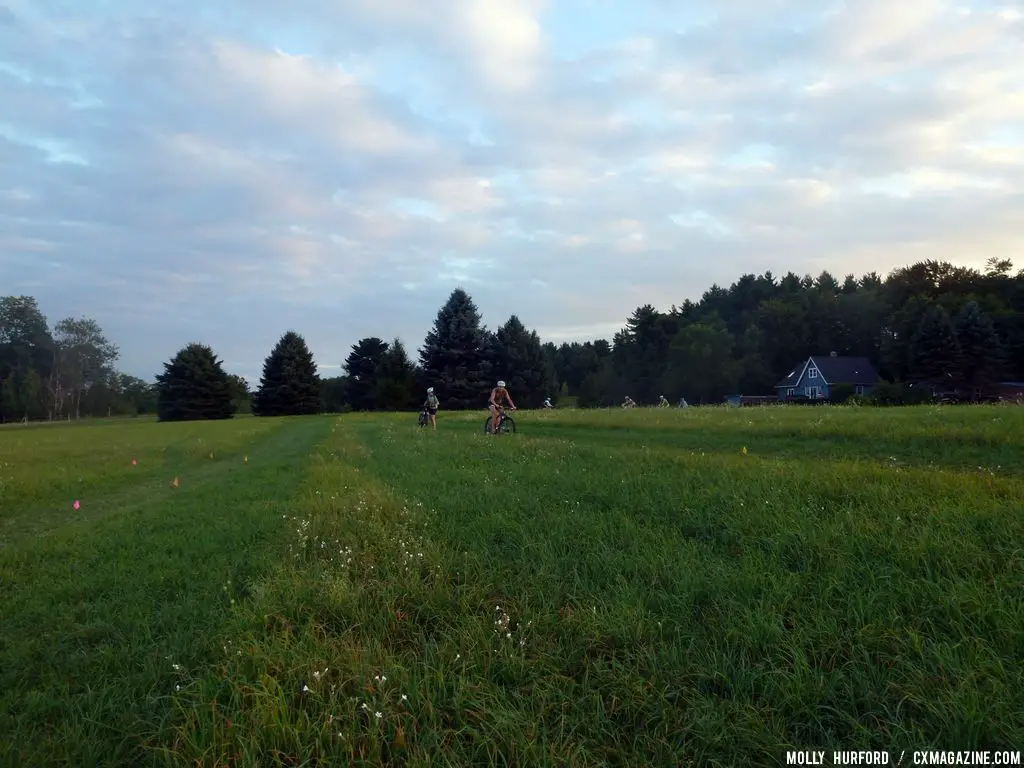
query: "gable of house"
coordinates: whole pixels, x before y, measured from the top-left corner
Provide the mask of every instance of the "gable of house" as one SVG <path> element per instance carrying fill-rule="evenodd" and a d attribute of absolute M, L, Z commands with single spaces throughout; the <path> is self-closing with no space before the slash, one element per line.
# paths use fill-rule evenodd
<path fill-rule="evenodd" d="M 776 384 L 776 389 L 783 395 L 805 396 L 809 387 L 817 387 L 819 393 L 827 394 L 830 387 L 839 384 L 851 385 L 861 392 L 878 384 L 879 378 L 876 370 L 866 357 L 812 356 L 796 367 L 784 378 Z"/>

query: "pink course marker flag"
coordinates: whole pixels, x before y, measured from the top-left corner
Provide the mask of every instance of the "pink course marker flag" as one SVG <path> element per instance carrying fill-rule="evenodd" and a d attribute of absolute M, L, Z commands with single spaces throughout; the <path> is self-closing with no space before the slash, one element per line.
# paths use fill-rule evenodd
<path fill-rule="evenodd" d="M 80 502 L 79 500 L 75 500 L 72 505 L 74 510 L 79 510 L 80 508 Z"/>

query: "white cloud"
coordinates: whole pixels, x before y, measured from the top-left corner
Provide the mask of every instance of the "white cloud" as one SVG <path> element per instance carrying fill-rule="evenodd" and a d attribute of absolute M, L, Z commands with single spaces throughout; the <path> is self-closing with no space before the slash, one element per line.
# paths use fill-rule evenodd
<path fill-rule="evenodd" d="M 748 271 L 879 271 L 923 257 L 979 262 L 989 255 L 1016 256 L 1023 246 L 1021 169 L 1024 164 L 1024 25 L 1017 7 L 974 3 L 969 12 L 946 0 L 848 2 L 822 14 L 795 0 L 726 0 L 702 21 L 683 23 L 674 4 L 651 0 L 634 7 L 652 20 L 645 29 L 620 23 L 614 4 L 593 3 L 575 25 L 554 21 L 567 11 L 554 0 L 454 0 L 450 3 L 297 0 L 288 10 L 267 0 L 224 3 L 214 12 L 157 0 L 143 17 L 127 2 L 95 6 L 16 0 L 0 13 L 0 102 L 6 106 L 0 141 L 0 282 L 37 294 L 50 315 L 94 314 L 120 344 L 131 372 L 150 375 L 177 345 L 201 336 L 256 377 L 265 351 L 288 326 L 304 331 L 324 364 L 336 364 L 360 335 L 401 336 L 414 351 L 452 287 L 466 284 L 492 327 L 514 311 L 553 341 L 612 334 L 639 303 L 675 304 Z M 567 42 L 584 55 L 563 56 Z"/>

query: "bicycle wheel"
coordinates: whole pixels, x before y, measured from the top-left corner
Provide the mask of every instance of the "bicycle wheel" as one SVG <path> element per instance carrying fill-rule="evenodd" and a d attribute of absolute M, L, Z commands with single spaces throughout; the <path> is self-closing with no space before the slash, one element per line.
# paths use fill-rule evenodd
<path fill-rule="evenodd" d="M 516 426 L 514 421 L 510 416 L 505 416 L 499 429 L 502 434 L 512 433 L 516 433 Z"/>
<path fill-rule="evenodd" d="M 484 424 L 484 434 L 491 434 L 492 430 L 492 417 L 488 416 Z"/>

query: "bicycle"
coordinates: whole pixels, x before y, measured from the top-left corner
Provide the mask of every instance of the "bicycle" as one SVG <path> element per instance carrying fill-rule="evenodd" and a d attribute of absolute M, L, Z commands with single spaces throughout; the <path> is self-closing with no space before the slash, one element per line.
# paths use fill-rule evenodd
<path fill-rule="evenodd" d="M 516 433 L 516 428 L 515 421 L 507 414 L 505 409 L 499 407 L 498 411 L 499 419 L 497 430 L 500 434 Z M 486 420 L 484 426 L 484 434 L 493 434 L 492 423 L 493 416 L 489 415 Z"/>
<path fill-rule="evenodd" d="M 424 409 L 420 412 L 418 422 L 418 426 L 425 427 L 429 422 L 428 410 Z"/>

